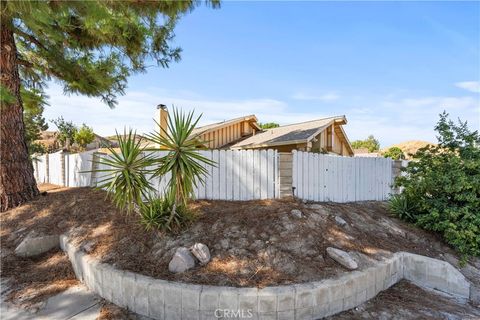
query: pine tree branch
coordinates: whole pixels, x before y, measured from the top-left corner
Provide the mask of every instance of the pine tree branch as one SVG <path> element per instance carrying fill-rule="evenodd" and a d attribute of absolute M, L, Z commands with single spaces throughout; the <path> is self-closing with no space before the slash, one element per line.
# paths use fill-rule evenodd
<path fill-rule="evenodd" d="M 24 39 L 31 42 L 45 50 L 47 50 L 47 48 L 36 38 L 34 36 L 27 33 L 17 28 L 14 28 L 14 32 Z"/>
<path fill-rule="evenodd" d="M 25 67 L 29 68 L 33 68 L 35 66 L 32 63 L 21 58 L 17 58 L 17 60 L 18 64 L 19 64 Z"/>

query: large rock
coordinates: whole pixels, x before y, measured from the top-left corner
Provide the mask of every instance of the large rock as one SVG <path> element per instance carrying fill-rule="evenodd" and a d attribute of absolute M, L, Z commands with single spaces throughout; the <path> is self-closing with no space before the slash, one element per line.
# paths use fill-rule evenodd
<path fill-rule="evenodd" d="M 330 247 L 326 249 L 327 253 L 331 258 L 344 267 L 350 270 L 353 270 L 358 268 L 358 264 L 356 262 L 347 252 L 331 247 Z"/>
<path fill-rule="evenodd" d="M 205 244 L 199 243 L 195 243 L 190 249 L 193 255 L 199 260 L 200 264 L 204 265 L 208 263 L 210 261 L 211 257 L 209 249 Z"/>
<path fill-rule="evenodd" d="M 59 235 L 38 235 L 33 231 L 26 236 L 20 244 L 16 247 L 15 252 L 16 255 L 22 257 L 30 257 L 39 255 L 59 246 Z"/>
<path fill-rule="evenodd" d="M 347 223 L 344 219 L 339 216 L 335 216 L 335 220 L 336 224 L 342 227 L 346 226 L 347 224 Z"/>
<path fill-rule="evenodd" d="M 297 209 L 292 209 L 291 212 L 291 214 L 297 218 L 302 218 L 303 215 L 301 211 Z"/>
<path fill-rule="evenodd" d="M 188 249 L 184 247 L 179 247 L 176 251 L 172 259 L 169 264 L 169 271 L 175 273 L 181 273 L 186 271 L 194 267 L 195 266 L 195 262 L 194 258 Z"/>

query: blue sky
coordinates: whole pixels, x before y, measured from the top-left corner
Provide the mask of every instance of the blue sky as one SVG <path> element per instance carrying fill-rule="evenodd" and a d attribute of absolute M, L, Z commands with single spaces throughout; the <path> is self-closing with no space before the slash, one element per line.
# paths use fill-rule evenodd
<path fill-rule="evenodd" d="M 44 116 L 49 120 L 62 115 L 67 119 L 92 126 L 97 133 L 107 135 L 126 126 L 145 132 L 152 129 L 155 106 L 160 103 L 203 113 L 202 124 L 254 113 L 263 122 L 293 123 L 332 115 L 345 114 L 348 120 L 345 129 L 351 140 L 360 139 L 372 134 L 379 139 L 383 147 L 406 140 L 422 140 L 435 141 L 434 125 L 440 112 L 445 109 L 453 116 L 468 120 L 471 128 L 480 128 L 480 2 L 224 2 L 219 10 L 200 7 L 184 17 L 177 26 L 175 44 L 183 48 L 182 60 L 168 69 L 150 67 L 147 73 L 130 77 L 126 96 L 120 97 L 118 107 L 112 110 L 98 100 L 75 96 L 63 96 L 61 88 L 52 84 L 48 90 L 51 99 Z"/>

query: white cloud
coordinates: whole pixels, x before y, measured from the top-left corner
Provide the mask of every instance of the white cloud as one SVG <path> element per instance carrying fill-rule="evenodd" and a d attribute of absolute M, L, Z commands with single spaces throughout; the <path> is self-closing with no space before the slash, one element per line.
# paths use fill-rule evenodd
<path fill-rule="evenodd" d="M 463 89 L 476 93 L 480 93 L 480 82 L 478 81 L 464 81 L 466 82 L 461 82 L 455 83 L 456 86 Z"/>
<path fill-rule="evenodd" d="M 293 99 L 298 100 L 302 100 L 321 101 L 325 102 L 338 100 L 341 97 L 336 93 L 332 92 L 320 95 L 315 95 L 307 94 L 302 92 L 298 92 L 293 95 L 292 96 Z"/>
<path fill-rule="evenodd" d="M 99 100 L 77 95 L 65 96 L 60 87 L 53 85 L 46 91 L 50 97 L 50 106 L 46 108 L 44 115 L 47 121 L 61 116 L 78 124 L 85 123 L 90 126 L 100 135 L 112 135 L 116 130 L 121 130 L 125 127 L 135 129 L 140 133 L 150 132 L 154 127 L 153 119 L 156 106 L 160 103 L 167 105 L 170 109 L 172 105 L 185 110 L 195 110 L 197 115 L 203 114 L 199 124 L 204 125 L 254 113 L 261 122 L 269 122 L 273 121 L 281 124 L 285 124 L 306 121 L 327 116 L 327 114 L 294 112 L 290 111 L 286 102 L 269 98 L 262 98 L 238 100 L 219 100 L 204 98 L 193 94 L 171 93 L 161 89 L 153 90 L 156 94 L 135 91 L 129 92 L 124 96 L 118 98 L 118 104 L 115 109 L 110 109 Z M 56 129 L 52 123 L 51 129 Z"/>

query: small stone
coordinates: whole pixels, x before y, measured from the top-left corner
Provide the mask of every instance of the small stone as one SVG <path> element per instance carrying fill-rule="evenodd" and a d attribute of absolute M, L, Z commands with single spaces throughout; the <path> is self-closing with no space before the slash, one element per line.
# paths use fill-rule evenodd
<path fill-rule="evenodd" d="M 358 268 L 358 265 L 354 259 L 346 252 L 335 248 L 330 247 L 326 249 L 328 255 L 334 260 L 341 265 L 350 270 L 354 270 Z"/>
<path fill-rule="evenodd" d="M 206 264 L 210 261 L 211 257 L 209 249 L 205 244 L 199 243 L 195 243 L 190 249 L 193 255 L 199 260 L 201 265 L 205 265 Z"/>
<path fill-rule="evenodd" d="M 297 209 L 293 209 L 292 211 L 291 209 L 291 214 L 296 217 L 298 218 L 302 218 L 303 215 L 301 211 Z"/>
<path fill-rule="evenodd" d="M 81 248 L 84 252 L 89 253 L 93 252 L 94 248 L 95 249 L 97 242 L 94 240 L 92 240 L 85 243 L 81 246 Z"/>
<path fill-rule="evenodd" d="M 258 239 L 254 241 L 250 246 L 251 249 L 254 250 L 258 250 L 263 248 L 264 246 L 264 242 L 261 240 Z"/>
<path fill-rule="evenodd" d="M 181 273 L 186 271 L 194 267 L 195 266 L 195 262 L 194 258 L 188 249 L 184 247 L 179 247 L 176 251 L 172 259 L 169 264 L 169 271 L 175 273 Z"/>
<path fill-rule="evenodd" d="M 20 244 L 16 247 L 15 252 L 16 255 L 22 257 L 30 257 L 34 256 L 39 255 L 59 246 L 59 237 L 56 235 L 39 236 L 33 231 L 26 236 Z"/>
<path fill-rule="evenodd" d="M 347 224 L 347 223 L 344 219 L 339 216 L 335 216 L 335 220 L 336 224 L 342 227 L 346 226 Z"/>
<path fill-rule="evenodd" d="M 58 228 L 60 229 L 64 229 L 68 226 L 69 222 L 67 220 L 63 220 L 63 218 L 57 225 Z"/>
<path fill-rule="evenodd" d="M 220 244 L 221 248 L 225 250 L 229 248 L 230 247 L 230 243 L 229 239 L 222 239 L 221 241 L 220 239 Z"/>

